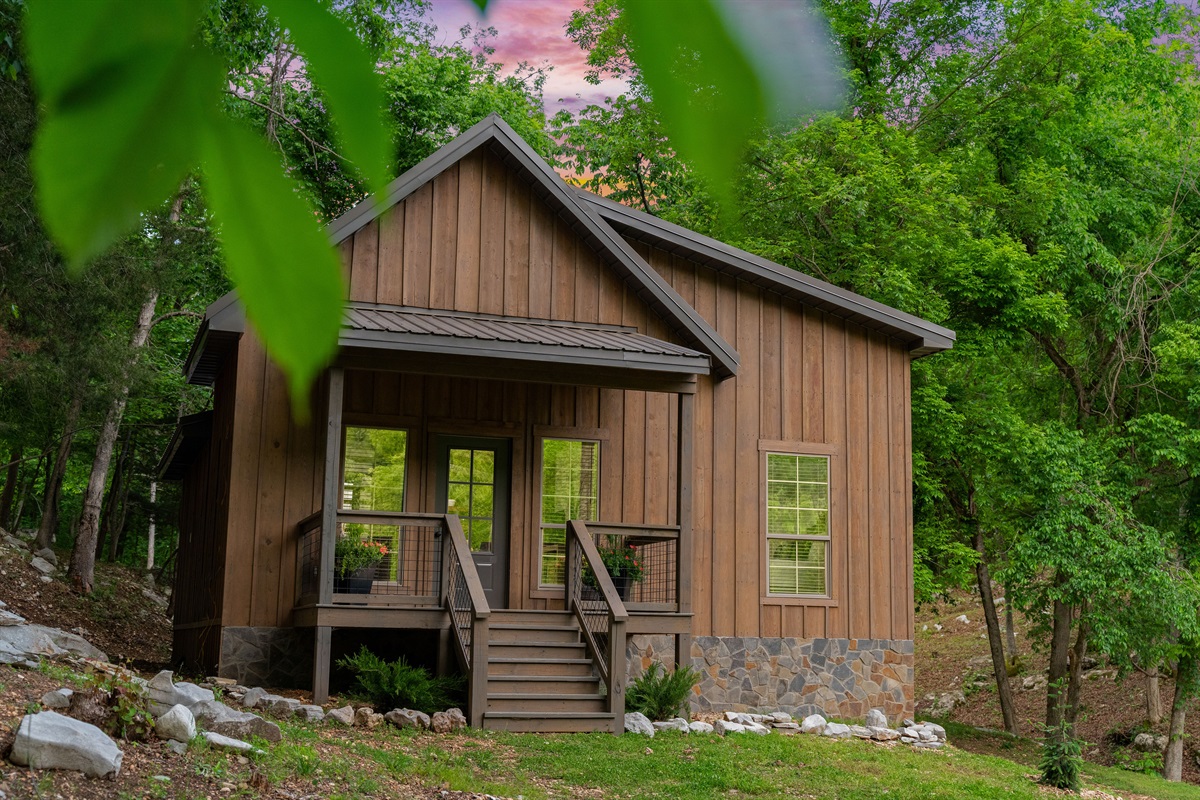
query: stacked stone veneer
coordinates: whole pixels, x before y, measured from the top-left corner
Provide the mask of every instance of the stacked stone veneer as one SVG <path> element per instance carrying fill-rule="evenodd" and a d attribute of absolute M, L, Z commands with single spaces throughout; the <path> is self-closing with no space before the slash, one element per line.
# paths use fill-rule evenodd
<path fill-rule="evenodd" d="M 913 648 L 912 640 L 834 639 L 804 639 L 765 637 L 721 637 L 705 636 L 692 639 L 691 664 L 701 675 L 690 704 L 695 711 L 748 711 L 763 709 L 786 711 L 799 718 L 813 713 L 844 718 L 863 718 L 871 708 L 882 708 L 890 720 L 911 717 L 914 711 Z M 632 636 L 627 650 L 630 681 L 655 662 L 670 664 L 675 654 L 671 636 Z"/>
<path fill-rule="evenodd" d="M 275 627 L 223 627 L 219 677 L 235 679 L 241 685 L 303 688 L 311 685 L 313 636 L 311 629 Z"/>

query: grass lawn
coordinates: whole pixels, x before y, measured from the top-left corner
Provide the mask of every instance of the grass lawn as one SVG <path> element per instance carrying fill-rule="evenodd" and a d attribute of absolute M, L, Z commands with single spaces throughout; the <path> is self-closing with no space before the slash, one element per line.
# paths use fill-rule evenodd
<path fill-rule="evenodd" d="M 706 736 L 665 733 L 651 740 L 635 736 L 506 734 L 471 731 L 451 736 L 419 735 L 388 730 L 341 732 L 290 724 L 285 744 L 274 748 L 254 765 L 276 784 L 338 797 L 391 796 L 402 786 L 415 794 L 432 789 L 490 793 L 506 797 L 543 798 L 806 798 L 810 800 L 852 800 L 883 797 L 912 800 L 1014 798 L 1043 798 L 1062 795 L 1036 786 L 1030 765 L 953 748 L 936 752 L 850 740 L 839 741 L 807 736 Z M 1141 796 L 1173 800 L 1200 800 L 1200 787 L 1167 783 L 1156 777 L 1089 765 L 1085 769 L 1087 787 L 1121 797 Z M 1013 755 L 1023 760 L 1029 750 L 1020 748 Z"/>

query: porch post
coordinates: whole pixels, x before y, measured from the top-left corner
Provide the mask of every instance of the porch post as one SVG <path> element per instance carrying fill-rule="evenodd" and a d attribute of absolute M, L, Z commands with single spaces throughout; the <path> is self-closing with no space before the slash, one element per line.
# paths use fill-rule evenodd
<path fill-rule="evenodd" d="M 330 605 L 332 601 L 337 519 L 337 510 L 340 504 L 340 458 L 344 376 L 341 367 L 331 367 L 328 373 L 329 377 L 324 436 L 325 444 L 324 475 L 323 479 L 320 565 L 318 579 L 318 605 Z M 319 625 L 314 632 L 313 704 L 323 704 L 328 699 L 330 668 L 332 627 Z"/>
<path fill-rule="evenodd" d="M 694 464 L 694 409 L 695 395 L 680 393 L 678 397 L 677 467 L 678 471 L 677 521 L 679 526 L 679 534 L 677 560 L 677 577 L 678 611 L 682 613 L 691 613 L 692 607 L 693 533 L 692 529 Z M 675 667 L 691 664 L 691 633 L 676 635 Z"/>

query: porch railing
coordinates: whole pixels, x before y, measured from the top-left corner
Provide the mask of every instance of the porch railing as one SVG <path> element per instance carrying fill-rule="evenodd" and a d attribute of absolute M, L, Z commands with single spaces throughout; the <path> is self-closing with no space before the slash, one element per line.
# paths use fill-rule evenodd
<path fill-rule="evenodd" d="M 678 526 L 650 526 L 639 524 L 605 523 L 594 522 L 585 524 L 599 550 L 613 550 L 625 546 L 630 548 L 640 567 L 640 574 L 637 580 L 622 581 L 624 588 L 622 599 L 627 610 L 643 612 L 679 612 L 679 544 L 680 530 Z"/>
<path fill-rule="evenodd" d="M 608 710 L 615 715 L 614 732 L 623 731 L 624 698 L 627 667 L 625 654 L 626 644 L 625 627 L 628 620 L 628 613 L 602 561 L 587 525 L 578 521 L 569 521 L 567 525 L 565 598 L 567 611 L 574 614 L 580 626 L 584 641 L 607 689 Z"/>
<path fill-rule="evenodd" d="M 450 617 L 453 637 L 457 652 L 468 676 L 468 696 L 469 722 L 474 727 L 481 727 L 486 702 L 487 668 L 490 608 L 474 565 L 473 558 L 458 517 L 450 514 L 444 518 L 448 532 L 445 563 L 444 584 L 447 588 L 444 599 L 444 605 Z"/>

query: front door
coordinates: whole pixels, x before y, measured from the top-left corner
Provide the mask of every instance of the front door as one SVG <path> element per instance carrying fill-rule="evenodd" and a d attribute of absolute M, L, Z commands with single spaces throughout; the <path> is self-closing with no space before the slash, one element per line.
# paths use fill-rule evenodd
<path fill-rule="evenodd" d="M 505 608 L 507 604 L 511 441 L 507 439 L 455 436 L 437 436 L 437 507 L 459 516 L 489 605 L 493 608 Z"/>

